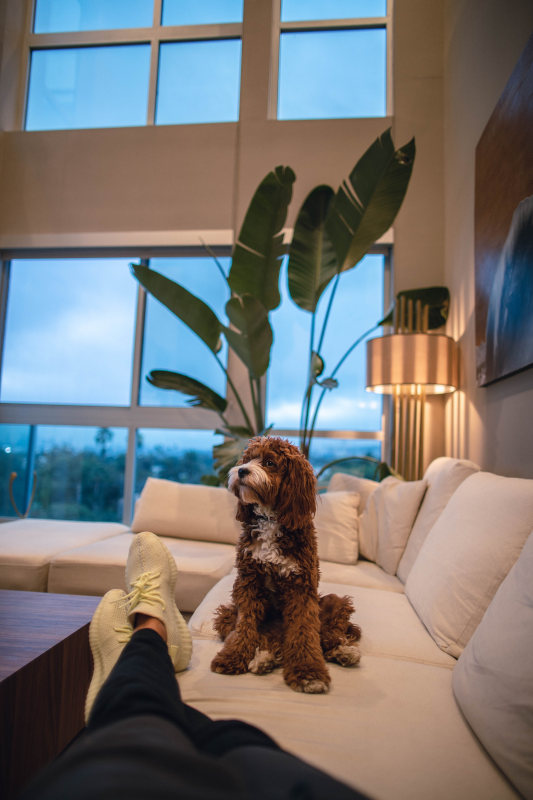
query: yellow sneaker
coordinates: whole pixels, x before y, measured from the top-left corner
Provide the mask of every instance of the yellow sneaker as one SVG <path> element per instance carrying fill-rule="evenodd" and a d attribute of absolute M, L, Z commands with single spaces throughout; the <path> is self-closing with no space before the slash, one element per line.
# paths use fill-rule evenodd
<path fill-rule="evenodd" d="M 124 601 L 126 594 L 123 590 L 113 589 L 105 594 L 95 611 L 89 627 L 89 639 L 93 660 L 94 668 L 85 703 L 85 719 L 87 723 L 95 699 L 102 685 L 115 665 L 125 645 L 131 637 L 133 629 L 128 619 L 126 605 Z"/>
<path fill-rule="evenodd" d="M 126 566 L 127 604 L 127 613 L 129 621 L 133 625 L 135 621 L 135 615 L 139 613 L 157 618 L 164 623 L 167 633 L 167 643 L 169 654 L 176 672 L 184 670 L 189 663 L 192 651 L 192 641 L 189 629 L 175 603 L 175 587 L 177 576 L 177 568 L 174 559 L 159 537 L 149 531 L 136 534 L 131 545 Z"/>

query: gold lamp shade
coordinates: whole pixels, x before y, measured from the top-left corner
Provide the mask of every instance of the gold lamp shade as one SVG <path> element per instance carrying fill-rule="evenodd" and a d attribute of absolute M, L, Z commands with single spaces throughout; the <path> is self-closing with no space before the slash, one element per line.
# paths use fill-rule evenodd
<path fill-rule="evenodd" d="M 454 391 L 458 385 L 458 359 L 456 341 L 445 335 L 411 331 L 378 337 L 367 342 L 367 389 L 379 393 L 393 394 L 393 413 L 391 423 L 391 466 L 408 480 L 419 479 L 423 472 L 424 410 L 426 394 L 442 394 Z"/>
<path fill-rule="evenodd" d="M 408 394 L 416 394 L 423 390 L 425 394 L 441 394 L 454 391 L 457 387 L 458 366 L 456 341 L 442 334 L 417 333 L 398 333 L 372 339 L 367 342 L 367 372 L 366 383 L 367 389 L 374 392 L 395 394 L 399 390 Z"/>

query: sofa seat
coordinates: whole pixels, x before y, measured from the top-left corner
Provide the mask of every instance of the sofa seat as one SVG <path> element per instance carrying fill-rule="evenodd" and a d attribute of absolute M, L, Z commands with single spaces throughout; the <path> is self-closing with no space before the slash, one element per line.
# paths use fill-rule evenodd
<path fill-rule="evenodd" d="M 211 673 L 209 664 L 221 645 L 217 640 L 194 637 L 192 659 L 188 670 L 178 677 L 183 700 L 214 719 L 238 718 L 261 727 L 286 749 L 358 789 L 379 800 L 410 800 L 417 798 L 468 800 L 505 800 L 518 796 L 485 752 L 465 722 L 453 698 L 451 669 L 396 657 L 364 655 L 359 667 L 349 670 L 330 664 L 332 687 L 328 695 L 309 695 L 291 692 L 283 681 L 281 669 L 263 677 L 250 674 L 230 676 Z"/>
<path fill-rule="evenodd" d="M 0 549 L 1 553 L 0 574 L 0 586 L 4 589 L 10 589 L 43 592 L 47 591 L 50 563 L 54 556 L 73 547 L 81 547 L 117 536 L 128 530 L 127 526 L 117 523 L 64 521 L 28 518 L 0 524 Z"/>
<path fill-rule="evenodd" d="M 332 593 L 342 596 L 350 596 L 356 609 L 351 619 L 362 627 L 363 634 L 360 645 L 361 654 L 403 659 L 451 669 L 456 665 L 456 659 L 441 650 L 429 635 L 404 594 L 320 581 L 319 590 L 321 595 Z M 189 624 L 192 635 L 198 638 L 217 639 L 213 624 L 215 610 L 220 604 L 230 602 L 235 570 L 225 577 L 207 594 L 190 619 Z"/>
<path fill-rule="evenodd" d="M 330 582 L 377 589 L 393 592 L 404 593 L 404 583 L 395 575 L 390 575 L 373 562 L 361 559 L 355 564 L 344 564 L 322 560 L 320 564 L 320 572 L 322 580 Z"/>
<path fill-rule="evenodd" d="M 51 560 L 47 591 L 66 594 L 102 595 L 111 588 L 124 587 L 124 573 L 129 549 L 135 533 L 125 532 L 108 539 L 94 542 L 59 553 Z M 235 556 L 235 547 L 227 544 L 160 537 L 174 557 L 178 568 L 178 579 L 176 587 L 176 603 L 183 612 L 192 612 L 217 581 L 231 570 Z"/>

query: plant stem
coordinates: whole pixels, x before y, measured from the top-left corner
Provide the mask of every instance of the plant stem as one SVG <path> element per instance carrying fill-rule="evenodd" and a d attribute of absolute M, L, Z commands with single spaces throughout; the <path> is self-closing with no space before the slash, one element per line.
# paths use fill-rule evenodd
<path fill-rule="evenodd" d="M 302 410 L 300 420 L 300 447 L 305 456 L 308 451 L 307 440 L 307 429 L 309 418 L 311 399 L 314 382 L 312 375 L 312 364 L 314 348 L 313 347 L 315 332 L 316 314 L 316 310 L 312 312 L 312 317 L 310 331 L 309 356 L 308 363 L 308 378 L 307 385 L 302 404 Z"/>
<path fill-rule="evenodd" d="M 236 399 L 240 409 L 243 415 L 246 425 L 250 431 L 253 431 L 253 427 L 252 425 L 241 398 L 226 368 L 220 359 L 218 354 L 214 354 L 217 362 L 223 371 L 229 384 L 232 391 Z"/>
<path fill-rule="evenodd" d="M 333 378 L 344 362 L 355 348 L 375 330 L 379 327 L 379 323 L 368 330 L 355 340 L 355 342 L 350 346 L 335 367 L 330 377 Z M 314 431 L 319 410 L 323 399 L 326 393 L 327 389 L 323 388 L 316 405 L 310 428 L 309 437 L 309 448 L 310 446 Z"/>
<path fill-rule="evenodd" d="M 335 279 L 330 295 L 326 312 L 323 323 L 319 341 L 317 348 L 317 352 L 319 353 L 322 346 L 325 333 L 331 310 L 333 302 L 339 283 L 341 273 L 338 272 Z"/>

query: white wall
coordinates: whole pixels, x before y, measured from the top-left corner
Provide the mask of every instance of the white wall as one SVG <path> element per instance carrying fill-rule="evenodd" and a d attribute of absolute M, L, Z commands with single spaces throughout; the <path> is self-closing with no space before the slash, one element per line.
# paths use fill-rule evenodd
<path fill-rule="evenodd" d="M 471 458 L 485 469 L 509 475 L 533 477 L 533 368 L 484 388 L 477 387 L 475 376 L 474 331 L 474 170 L 476 145 L 533 28 L 533 4 L 529 0 L 447 0 L 445 17 L 444 67 L 445 85 L 444 125 L 445 197 L 445 258 L 444 277 L 452 295 L 451 332 L 461 343 L 462 362 L 462 390 L 449 401 L 447 411 L 447 449 L 450 454 Z"/>

